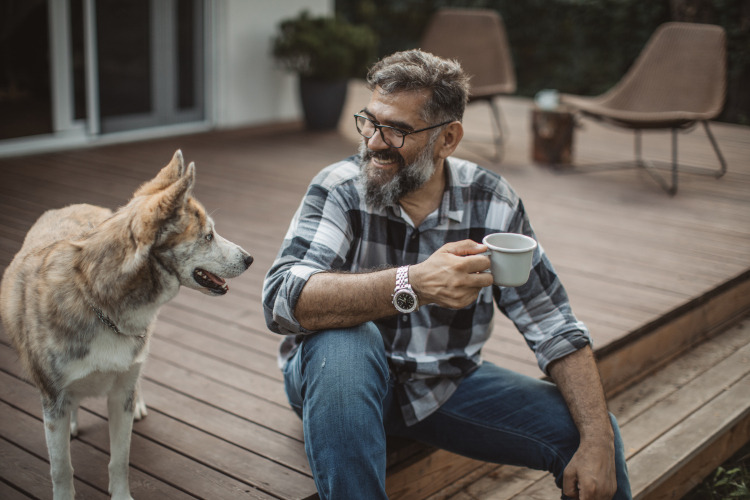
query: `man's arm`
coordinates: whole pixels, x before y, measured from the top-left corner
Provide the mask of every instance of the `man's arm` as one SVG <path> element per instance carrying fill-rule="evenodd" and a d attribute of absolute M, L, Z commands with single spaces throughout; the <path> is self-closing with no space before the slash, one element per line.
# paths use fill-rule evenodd
<path fill-rule="evenodd" d="M 549 371 L 565 400 L 580 434 L 580 443 L 579 448 L 566 468 L 563 477 L 563 493 L 569 497 L 584 500 L 610 500 L 617 490 L 614 451 L 614 434 L 609 417 L 601 381 L 591 348 L 587 346 L 550 363 Z"/>
<path fill-rule="evenodd" d="M 392 301 L 396 278 L 396 268 L 367 273 L 356 274 L 334 273 L 317 273 L 310 277 L 299 296 L 294 313 L 300 325 L 307 330 L 313 331 L 330 328 L 344 328 L 396 314 Z M 470 240 L 464 241 L 446 244 L 423 262 L 410 267 L 409 281 L 418 297 L 420 306 L 432 303 L 451 308 L 461 308 L 475 301 L 481 288 L 492 285 L 492 276 L 488 273 L 478 273 L 489 267 L 489 257 L 472 255 L 486 251 L 485 246 Z"/>

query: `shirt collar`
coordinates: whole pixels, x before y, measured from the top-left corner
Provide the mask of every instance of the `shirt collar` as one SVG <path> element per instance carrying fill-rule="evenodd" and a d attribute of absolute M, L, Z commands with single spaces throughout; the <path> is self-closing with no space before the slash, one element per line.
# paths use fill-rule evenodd
<path fill-rule="evenodd" d="M 459 173 L 453 164 L 447 157 L 444 161 L 444 168 L 447 173 L 446 178 L 446 184 L 443 197 L 443 201 L 441 205 L 439 214 L 440 224 L 444 224 L 446 217 L 459 223 L 463 220 L 464 210 L 463 190 L 459 178 Z"/>

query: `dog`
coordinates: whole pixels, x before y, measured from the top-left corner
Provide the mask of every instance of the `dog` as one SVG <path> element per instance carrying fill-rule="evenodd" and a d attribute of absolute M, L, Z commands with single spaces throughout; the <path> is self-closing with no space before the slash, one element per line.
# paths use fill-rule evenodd
<path fill-rule="evenodd" d="M 240 276 L 254 260 L 247 251 L 216 234 L 214 223 L 201 204 L 191 196 L 196 174 L 194 162 L 185 167 L 180 150 L 155 178 L 139 187 L 128 204 L 115 212 L 83 203 L 45 212 L 30 229 L 21 248 L 5 272 L 0 287 L 0 316 L 26 373 L 40 391 L 55 500 L 73 500 L 75 494 L 70 452 L 70 435 L 77 435 L 77 409 L 82 398 L 107 395 L 110 439 L 109 488 L 112 500 L 132 500 L 128 482 L 130 440 L 133 422 L 146 416 L 147 411 L 139 390 L 139 378 L 149 350 L 149 343 L 160 307 L 176 296 L 181 285 L 215 297 L 228 293 L 226 279 Z"/>

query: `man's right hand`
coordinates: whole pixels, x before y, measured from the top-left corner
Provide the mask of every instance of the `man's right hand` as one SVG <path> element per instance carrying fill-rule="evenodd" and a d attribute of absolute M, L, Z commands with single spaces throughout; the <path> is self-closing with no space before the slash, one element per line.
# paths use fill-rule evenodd
<path fill-rule="evenodd" d="M 490 268 L 490 257 L 482 255 L 477 255 L 487 250 L 486 246 L 470 240 L 457 241 L 443 246 L 422 263 L 410 266 L 409 273 L 409 281 L 413 289 L 418 296 L 420 305 L 435 303 L 443 307 L 458 309 L 465 307 L 475 301 L 481 289 L 493 284 L 492 274 L 480 272 Z"/>

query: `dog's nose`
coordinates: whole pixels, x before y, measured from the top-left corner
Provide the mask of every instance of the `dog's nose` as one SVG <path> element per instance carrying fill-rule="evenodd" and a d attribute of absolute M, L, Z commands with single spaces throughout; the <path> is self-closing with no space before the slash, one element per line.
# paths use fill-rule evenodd
<path fill-rule="evenodd" d="M 244 257 L 244 260 L 246 267 L 250 267 L 251 263 L 252 264 L 254 259 L 253 258 L 251 255 L 246 255 L 248 256 Z"/>

